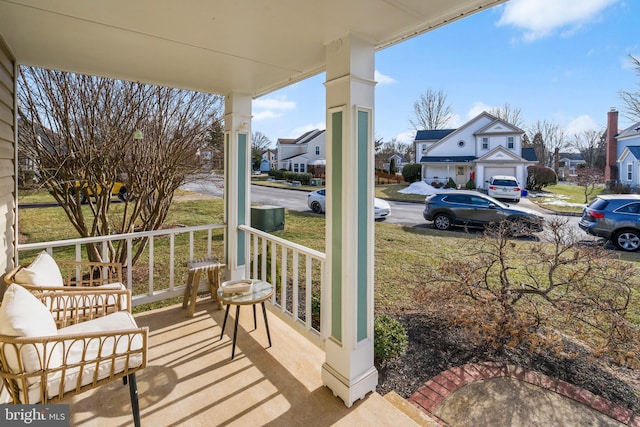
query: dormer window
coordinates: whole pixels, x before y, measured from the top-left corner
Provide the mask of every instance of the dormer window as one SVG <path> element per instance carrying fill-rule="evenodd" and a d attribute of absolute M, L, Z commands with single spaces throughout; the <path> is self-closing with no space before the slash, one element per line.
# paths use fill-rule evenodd
<path fill-rule="evenodd" d="M 465 143 L 463 140 L 460 140 L 458 143 L 458 147 L 462 147 L 460 148 L 464 147 Z"/>

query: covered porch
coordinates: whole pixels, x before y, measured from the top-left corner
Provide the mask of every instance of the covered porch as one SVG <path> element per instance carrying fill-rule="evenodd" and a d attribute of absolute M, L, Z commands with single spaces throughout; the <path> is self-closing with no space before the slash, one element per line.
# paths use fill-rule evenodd
<path fill-rule="evenodd" d="M 193 418 L 209 426 L 211 418 L 227 412 L 222 407 L 237 400 L 251 404 L 220 424 L 229 424 L 251 414 L 263 423 L 296 416 L 298 404 L 311 414 L 325 402 L 330 411 L 322 415 L 338 422 L 360 413 L 346 409 L 375 390 L 378 375 L 373 364 L 373 179 L 375 52 L 503 1 L 499 0 L 416 1 L 412 0 L 377 1 L 275 2 L 247 1 L 238 2 L 208 1 L 186 6 L 172 1 L 113 2 L 91 3 L 69 0 L 54 3 L 35 0 L 0 0 L 0 231 L 0 273 L 6 272 L 18 262 L 17 157 L 17 76 L 21 64 L 220 94 L 225 96 L 225 202 L 223 255 L 227 280 L 245 278 L 259 274 L 251 263 L 252 232 L 250 225 L 251 100 L 319 73 L 326 72 L 327 190 L 326 257 L 318 271 L 307 267 L 304 280 L 321 282 L 322 320 L 316 350 L 291 351 L 284 355 L 287 332 L 285 326 L 280 337 L 274 336 L 274 347 L 266 351 L 242 332 L 238 342 L 246 357 L 229 363 L 224 354 L 229 342 L 215 343 L 219 313 L 199 314 L 183 329 L 168 315 L 154 320 L 153 313 L 141 315 L 140 322 L 151 326 L 151 365 L 141 377 L 140 395 L 143 402 L 147 393 L 150 401 L 142 404 L 143 423 L 148 424 L 147 419 L 174 420 L 176 425 Z M 114 422 L 108 418 L 127 404 L 99 409 L 113 401 L 105 386 L 94 399 L 82 396 L 72 405 L 80 423 L 83 404 L 93 407 L 87 413 L 93 422 Z M 171 281 L 168 292 L 156 296 L 151 275 L 147 298 L 161 299 L 179 291 Z M 311 331 L 311 315 L 291 322 Z M 154 391 L 166 391 L 153 403 Z M 245 399 L 245 393 L 255 394 L 257 400 Z M 190 378 L 183 389 L 179 378 Z M 179 342 L 174 352 L 168 344 Z M 292 383 L 278 379 L 278 372 Z"/>
<path fill-rule="evenodd" d="M 224 339 L 219 340 L 224 311 L 214 309 L 214 304 L 208 299 L 198 303 L 195 316 L 189 319 L 180 305 L 143 313 L 135 316 L 139 325 L 149 326 L 149 360 L 147 366 L 138 376 L 142 424 L 149 426 L 213 426 L 300 425 L 313 426 L 344 425 L 386 425 L 401 426 L 434 425 L 416 410 L 410 412 L 413 420 L 381 395 L 374 393 L 348 408 L 323 385 L 319 368 L 324 361 L 324 352 L 276 316 L 269 314 L 269 325 L 273 345 L 269 349 L 262 319 L 258 316 L 258 328 L 254 331 L 251 311 L 248 306 L 242 309 L 235 359 L 231 360 L 231 329 L 227 323 Z M 131 416 L 128 389 L 119 382 L 115 382 L 79 396 L 69 402 L 73 426 L 122 426 L 131 424 Z"/>

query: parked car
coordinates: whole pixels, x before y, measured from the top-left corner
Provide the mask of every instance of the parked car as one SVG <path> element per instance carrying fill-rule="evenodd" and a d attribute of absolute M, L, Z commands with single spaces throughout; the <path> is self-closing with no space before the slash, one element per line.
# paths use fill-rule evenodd
<path fill-rule="evenodd" d="M 111 187 L 111 195 L 116 196 L 123 202 L 134 199 L 132 195 L 128 191 L 124 183 L 119 181 L 115 181 Z M 74 187 L 69 190 L 72 196 L 74 195 L 76 191 L 81 191 L 81 203 L 88 203 L 87 197 L 93 197 L 94 195 L 92 189 L 88 186 L 86 182 L 75 181 Z M 98 186 L 98 194 L 102 193 L 102 188 Z"/>
<path fill-rule="evenodd" d="M 425 208 L 422 214 L 427 221 L 433 221 L 433 226 L 440 230 L 446 230 L 456 226 L 480 228 L 490 225 L 508 222 L 518 225 L 518 230 L 524 229 L 525 232 L 532 232 L 543 231 L 544 217 L 539 213 L 529 209 L 521 207 L 510 206 L 491 197 L 475 191 L 453 190 L 429 196 L 425 199 Z"/>
<path fill-rule="evenodd" d="M 589 234 L 608 239 L 621 250 L 628 251 L 637 251 L 640 247 L 640 195 L 601 195 L 597 197 L 584 209 L 578 226 Z"/>
<path fill-rule="evenodd" d="M 505 199 L 512 200 L 517 203 L 521 197 L 522 189 L 516 178 L 512 176 L 498 175 L 491 177 L 488 182 L 487 194 L 492 197 L 498 199 Z"/>
<path fill-rule="evenodd" d="M 326 189 L 319 189 L 308 194 L 307 204 L 312 211 L 316 213 L 324 213 L 326 204 Z M 391 209 L 389 203 L 382 199 L 374 198 L 374 219 L 379 220 L 385 219 L 387 217 L 391 214 Z"/>

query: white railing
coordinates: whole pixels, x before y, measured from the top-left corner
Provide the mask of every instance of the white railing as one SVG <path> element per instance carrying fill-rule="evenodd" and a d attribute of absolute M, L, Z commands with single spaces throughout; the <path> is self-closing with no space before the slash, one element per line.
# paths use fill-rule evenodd
<path fill-rule="evenodd" d="M 186 276 L 185 262 L 189 260 L 214 257 L 214 231 L 223 228 L 223 224 L 205 225 L 85 238 L 23 244 L 18 246 L 18 255 L 32 255 L 44 249 L 55 258 L 54 252 L 75 250 L 75 261 L 82 261 L 86 244 L 101 244 L 102 259 L 109 259 L 109 243 L 121 242 L 127 245 L 127 258 L 123 266 L 131 266 L 133 242 L 138 239 L 149 238 L 144 254 L 134 268 L 125 268 L 125 286 L 132 291 L 132 305 L 136 306 L 184 295 Z M 302 246 L 249 226 L 242 225 L 238 228 L 246 233 L 246 277 L 265 280 L 273 284 L 276 290 L 272 298 L 270 310 L 317 345 L 323 348 L 326 337 L 326 288 L 326 257 L 324 253 Z M 186 247 L 176 255 L 176 239 L 182 235 L 188 235 L 188 255 L 185 242 L 180 247 Z M 144 260 L 148 260 L 148 279 L 144 278 Z M 168 244 L 164 241 L 161 249 L 157 249 L 156 242 L 160 239 L 168 239 Z M 222 240 L 215 252 L 218 256 L 222 255 Z M 160 275 L 156 270 L 161 266 L 164 270 Z M 157 259 L 163 259 L 163 265 L 159 266 Z M 134 279 L 134 270 L 139 272 Z M 162 250 L 162 257 L 156 253 Z M 196 235 L 198 244 L 196 249 Z"/>
<path fill-rule="evenodd" d="M 132 306 L 154 302 L 169 298 L 182 296 L 185 288 L 186 275 L 182 271 L 184 267 L 184 262 L 198 258 L 211 258 L 213 254 L 213 230 L 224 228 L 224 224 L 210 224 L 208 225 L 194 226 L 177 228 L 94 237 L 24 244 L 18 245 L 18 254 L 33 251 L 45 250 L 54 257 L 53 249 L 75 247 L 75 261 L 82 261 L 83 249 L 87 244 L 101 244 L 102 259 L 108 259 L 109 242 L 124 242 L 127 246 L 127 259 L 124 266 L 132 266 L 132 255 L 133 241 L 142 238 L 148 238 L 144 258 L 148 258 L 148 286 L 143 292 L 134 288 L 133 268 L 125 268 L 125 284 L 132 292 Z M 162 276 L 157 287 L 154 279 L 156 247 L 155 243 L 158 238 L 169 239 L 168 249 L 168 273 Z M 188 234 L 188 258 L 183 252 L 176 256 L 175 245 L 176 236 Z M 197 246 L 207 246 L 195 249 L 195 238 L 196 234 L 206 233 L 206 242 Z M 176 276 L 178 276 L 178 285 L 176 285 Z M 221 248 L 217 254 L 222 255 Z M 178 274 L 176 274 L 176 266 L 178 266 Z"/>
<path fill-rule="evenodd" d="M 326 296 L 326 257 L 324 253 L 302 246 L 249 226 L 239 225 L 239 229 L 246 232 L 246 277 L 254 279 L 265 280 L 273 284 L 276 290 L 272 298 L 272 311 L 318 346 L 323 347 L 326 336 L 326 315 L 324 311 L 328 305 L 325 300 Z"/>

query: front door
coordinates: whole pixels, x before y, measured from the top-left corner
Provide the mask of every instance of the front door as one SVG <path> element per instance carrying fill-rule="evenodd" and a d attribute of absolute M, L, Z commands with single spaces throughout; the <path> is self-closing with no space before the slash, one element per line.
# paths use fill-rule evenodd
<path fill-rule="evenodd" d="M 456 184 L 463 187 L 465 186 L 467 181 L 466 176 L 466 172 L 467 168 L 464 166 L 457 166 L 456 169 Z"/>

